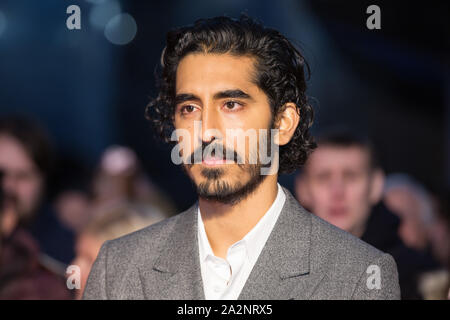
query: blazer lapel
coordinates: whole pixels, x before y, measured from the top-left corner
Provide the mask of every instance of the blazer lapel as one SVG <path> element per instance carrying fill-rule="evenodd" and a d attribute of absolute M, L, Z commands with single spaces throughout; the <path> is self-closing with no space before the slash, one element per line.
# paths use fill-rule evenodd
<path fill-rule="evenodd" d="M 283 187 L 286 197 L 286 201 L 278 219 L 268 239 L 239 296 L 238 300 L 301 299 L 308 299 L 312 294 L 324 276 L 319 270 L 315 270 L 310 261 L 311 251 L 311 235 L 312 223 L 310 213 L 303 209 L 289 191 Z M 139 274 L 143 289 L 144 299 L 177 299 L 196 300 L 205 299 L 201 274 L 198 246 L 197 214 L 198 204 L 196 203 L 190 209 L 181 213 L 170 234 L 161 249 L 159 256 L 151 267 L 139 269 Z"/>
<path fill-rule="evenodd" d="M 193 300 L 204 299 L 204 295 L 199 260 L 199 256 L 197 234 L 197 216 L 198 204 L 196 203 L 186 211 L 181 213 L 172 231 L 162 247 L 159 256 L 151 268 L 151 270 L 140 270 L 140 276 L 144 291 L 144 298 L 149 299 L 182 299 Z M 153 274 L 146 274 L 150 272 Z"/>
<path fill-rule="evenodd" d="M 321 272 L 313 273 L 310 266 L 311 234 L 312 223 L 310 213 L 301 207 L 293 196 L 287 189 L 283 188 L 286 195 L 286 200 L 279 217 L 255 265 L 252 270 L 246 283 L 238 299 L 242 300 L 259 299 L 263 300 L 272 299 L 307 299 L 312 293 L 323 277 Z"/>

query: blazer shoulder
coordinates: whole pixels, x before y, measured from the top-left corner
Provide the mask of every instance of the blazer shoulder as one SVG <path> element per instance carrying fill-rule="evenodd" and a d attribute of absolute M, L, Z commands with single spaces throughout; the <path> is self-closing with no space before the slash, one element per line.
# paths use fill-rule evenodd
<path fill-rule="evenodd" d="M 179 220 L 186 213 L 182 213 L 154 224 L 134 232 L 115 239 L 106 241 L 102 246 L 89 275 L 85 292 L 83 299 L 120 299 L 134 297 L 141 297 L 142 292 L 140 276 L 140 270 L 146 270 L 152 266 L 160 254 L 162 249 L 166 244 Z"/>
<path fill-rule="evenodd" d="M 183 213 L 181 213 L 136 231 L 115 239 L 107 241 L 108 251 L 108 255 L 114 257 L 114 259 L 125 259 L 129 261 L 149 253 L 156 253 L 157 251 L 170 235 L 177 221 Z"/>
<path fill-rule="evenodd" d="M 337 262 L 348 267 L 352 265 L 358 268 L 370 263 L 381 257 L 384 253 L 367 243 L 347 232 L 329 223 L 313 214 L 311 214 L 312 226 L 311 238 L 314 249 L 315 247 L 320 253 L 324 261 L 331 262 L 330 259 L 334 261 L 333 265 Z"/>
<path fill-rule="evenodd" d="M 321 294 L 325 297 L 338 296 L 353 299 L 399 299 L 400 295 L 397 267 L 393 257 L 379 250 L 367 243 L 347 232 L 338 228 L 313 214 L 309 213 L 311 217 L 311 239 L 310 264 L 312 272 L 324 275 Z M 372 287 L 368 284 L 377 273 L 380 277 L 380 287 Z"/>
<path fill-rule="evenodd" d="M 333 225 L 305 209 L 301 205 L 288 190 L 284 190 L 287 196 L 286 209 L 292 215 L 288 216 L 296 221 L 297 230 L 302 230 L 310 232 L 309 237 L 309 241 L 311 245 L 311 258 L 318 260 L 313 262 L 318 263 L 322 265 L 321 261 L 330 265 L 334 264 L 347 266 L 354 263 L 355 267 L 363 263 L 372 261 L 383 254 L 381 251 L 349 233 Z M 304 229 L 307 224 L 309 229 Z"/>

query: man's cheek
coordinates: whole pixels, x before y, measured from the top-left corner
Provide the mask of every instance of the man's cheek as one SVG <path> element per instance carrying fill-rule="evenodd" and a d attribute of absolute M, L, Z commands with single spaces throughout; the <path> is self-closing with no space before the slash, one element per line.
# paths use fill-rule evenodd
<path fill-rule="evenodd" d="M 40 196 L 41 192 L 40 191 L 42 187 L 41 186 L 39 183 L 34 183 L 29 185 L 28 185 L 23 188 L 23 192 L 22 196 L 26 198 L 32 199 L 33 201 L 37 200 Z"/>
<path fill-rule="evenodd" d="M 326 190 L 325 188 L 319 185 L 317 185 L 311 189 L 311 197 L 313 205 L 322 206 L 322 207 L 326 207 L 329 205 L 330 201 L 330 195 Z"/>

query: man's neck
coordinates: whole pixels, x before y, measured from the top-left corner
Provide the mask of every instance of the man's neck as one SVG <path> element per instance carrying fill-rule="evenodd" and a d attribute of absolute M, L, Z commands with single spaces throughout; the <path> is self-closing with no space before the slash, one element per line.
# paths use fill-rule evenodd
<path fill-rule="evenodd" d="M 277 181 L 277 175 L 268 175 L 253 193 L 249 194 L 245 199 L 234 205 L 225 204 L 214 201 L 199 199 L 199 205 L 202 218 L 207 236 L 212 249 L 215 255 L 219 257 L 225 258 L 229 247 L 236 242 L 242 239 L 258 222 L 268 210 L 275 200 L 278 192 Z"/>

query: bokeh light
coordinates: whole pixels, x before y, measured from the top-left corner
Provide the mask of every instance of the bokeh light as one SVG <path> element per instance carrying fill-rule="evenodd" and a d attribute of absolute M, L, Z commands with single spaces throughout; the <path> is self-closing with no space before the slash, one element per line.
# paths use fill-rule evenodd
<path fill-rule="evenodd" d="M 105 37 L 112 43 L 118 45 L 125 45 L 133 40 L 137 32 L 137 25 L 134 18 L 130 14 L 126 13 L 122 13 L 115 16 L 108 22 L 105 28 Z"/>
<path fill-rule="evenodd" d="M 95 4 L 90 11 L 89 16 L 89 21 L 91 25 L 98 29 L 103 30 L 107 24 L 114 16 L 118 15 L 121 11 L 121 7 L 119 2 L 115 0 L 110 0 L 106 1 L 102 1 Z"/>
<path fill-rule="evenodd" d="M 0 12 L 0 37 L 2 36 L 6 29 L 7 23 L 6 15 L 1 11 Z"/>

